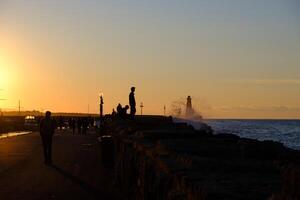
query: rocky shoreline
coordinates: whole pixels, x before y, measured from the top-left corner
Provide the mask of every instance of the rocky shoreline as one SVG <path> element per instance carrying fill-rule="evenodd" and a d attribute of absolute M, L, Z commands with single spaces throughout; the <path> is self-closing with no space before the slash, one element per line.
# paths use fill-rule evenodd
<path fill-rule="evenodd" d="M 174 123 L 171 118 L 159 116 L 142 116 L 134 120 L 106 119 L 103 127 L 101 140 L 103 157 L 107 164 L 113 164 L 115 175 L 114 183 L 119 187 L 122 195 L 128 199 L 164 199 L 173 200 L 177 199 L 198 200 L 236 200 L 240 199 L 249 200 L 267 199 L 272 200 L 293 200 L 300 199 L 299 189 L 300 185 L 300 152 L 284 147 L 281 143 L 269 141 L 263 142 L 251 139 L 241 138 L 235 135 L 227 134 L 213 134 L 213 130 L 205 124 L 201 130 L 196 130 L 185 123 Z"/>

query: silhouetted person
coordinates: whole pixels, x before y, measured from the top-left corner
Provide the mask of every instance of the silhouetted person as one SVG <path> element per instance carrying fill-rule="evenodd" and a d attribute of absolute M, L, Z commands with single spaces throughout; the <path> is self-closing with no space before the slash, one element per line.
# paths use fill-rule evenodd
<path fill-rule="evenodd" d="M 73 136 L 75 133 L 76 123 L 74 118 L 72 118 L 70 124 L 70 126 L 72 130 Z"/>
<path fill-rule="evenodd" d="M 94 128 L 95 126 L 95 119 L 92 117 L 90 117 L 90 128 Z"/>
<path fill-rule="evenodd" d="M 85 135 L 86 135 L 88 124 L 88 122 L 86 118 L 85 117 L 82 121 L 82 134 Z"/>
<path fill-rule="evenodd" d="M 115 109 L 113 109 L 111 115 L 113 117 L 115 117 L 117 113 L 116 113 Z"/>
<path fill-rule="evenodd" d="M 131 87 L 131 91 L 129 95 L 129 100 L 130 110 L 130 114 L 131 118 L 134 118 L 136 111 L 136 106 L 135 95 L 134 91 L 135 93 L 135 87 Z"/>
<path fill-rule="evenodd" d="M 77 124 L 78 134 L 80 135 L 81 134 L 82 124 L 82 119 L 80 118 L 77 119 Z"/>
<path fill-rule="evenodd" d="M 68 128 L 71 129 L 72 118 L 68 118 Z"/>
<path fill-rule="evenodd" d="M 122 108 L 119 114 L 119 117 L 123 119 L 124 119 L 128 118 L 127 109 L 128 111 L 129 107 L 127 104 L 124 108 Z"/>
<path fill-rule="evenodd" d="M 117 113 L 119 116 L 122 111 L 122 105 L 119 103 L 117 107 Z"/>
<path fill-rule="evenodd" d="M 59 124 L 60 130 L 62 130 L 64 122 L 63 117 L 61 115 L 59 118 Z"/>
<path fill-rule="evenodd" d="M 47 110 L 45 118 L 41 120 L 40 125 L 40 134 L 42 139 L 44 152 L 45 164 L 52 164 L 52 138 L 55 131 L 55 122 L 51 117 L 51 112 Z"/>

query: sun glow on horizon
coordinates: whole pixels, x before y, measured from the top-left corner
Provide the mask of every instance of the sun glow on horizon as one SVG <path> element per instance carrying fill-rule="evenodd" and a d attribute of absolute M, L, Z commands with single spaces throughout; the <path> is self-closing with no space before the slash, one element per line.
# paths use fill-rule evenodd
<path fill-rule="evenodd" d="M 300 118 L 300 75 L 299 60 L 300 40 L 299 12 L 294 12 L 287 7 L 294 7 L 292 1 L 270 0 L 267 10 L 259 0 L 244 3 L 216 1 L 195 1 L 191 2 L 175 1 L 170 2 L 152 1 L 133 1 L 127 4 L 110 1 L 88 3 L 84 1 L 77 1 L 71 4 L 62 0 L 42 1 L 28 0 L 26 1 L 7 1 L 5 8 L 0 8 L 0 100 L 0 108 L 16 110 L 20 101 L 23 110 L 50 110 L 54 112 L 99 112 L 99 91 L 104 93 L 104 112 L 109 113 L 120 103 L 124 105 L 128 104 L 128 95 L 131 86 L 137 86 L 136 99 L 138 106 L 143 101 L 143 114 L 163 114 L 165 104 L 167 114 L 173 102 L 190 95 L 193 97 L 193 104 L 205 117 L 214 118 Z"/>
<path fill-rule="evenodd" d="M 10 93 L 11 95 L 11 90 L 13 90 L 14 78 L 13 69 L 14 69 L 13 65 L 8 62 L 8 61 L 4 59 L 2 55 L 0 55 L 0 92 L 1 106 L 4 107 L 8 106 L 7 99 L 8 101 L 9 95 Z"/>
<path fill-rule="evenodd" d="M 6 89 L 9 85 L 10 79 L 10 75 L 8 70 L 6 69 L 8 68 L 7 65 L 0 60 L 0 88 L 1 90 Z"/>

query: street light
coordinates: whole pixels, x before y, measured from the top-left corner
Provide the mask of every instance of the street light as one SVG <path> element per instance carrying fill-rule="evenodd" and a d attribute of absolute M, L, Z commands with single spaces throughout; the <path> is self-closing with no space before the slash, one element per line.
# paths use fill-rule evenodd
<path fill-rule="evenodd" d="M 100 116 L 101 120 L 103 116 L 103 103 L 104 105 L 103 97 L 103 93 L 101 93 L 99 94 L 100 100 Z"/>
<path fill-rule="evenodd" d="M 0 107 L 0 112 L 2 118 L 3 114 L 2 109 Z M 0 101 L 6 101 L 8 99 L 0 99 Z"/>
<path fill-rule="evenodd" d="M 143 108 L 144 106 L 142 101 L 140 105 L 141 111 L 141 115 L 143 115 Z"/>

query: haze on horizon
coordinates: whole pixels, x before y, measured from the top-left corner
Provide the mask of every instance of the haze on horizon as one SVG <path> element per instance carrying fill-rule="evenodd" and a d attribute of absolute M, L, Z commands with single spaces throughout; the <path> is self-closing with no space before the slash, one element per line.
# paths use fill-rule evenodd
<path fill-rule="evenodd" d="M 89 104 L 90 112 L 98 113 L 98 93 L 104 92 L 104 109 L 107 114 L 120 102 L 124 105 L 128 103 L 129 87 L 136 86 L 137 103 L 144 102 L 144 114 L 162 114 L 164 104 L 169 109 L 172 102 L 191 94 L 195 107 L 203 113 L 204 117 L 217 118 L 300 118 L 300 11 L 300 3 L 296 0 L 253 0 L 249 1 L 231 0 L 193 0 L 189 1 L 169 0 L 95 1 L 71 0 L 26 0 L 0 0 L 0 98 L 8 99 L 0 102 L 0 108 L 16 109 L 20 98 L 23 109 L 49 110 L 59 112 L 87 112 Z"/>

